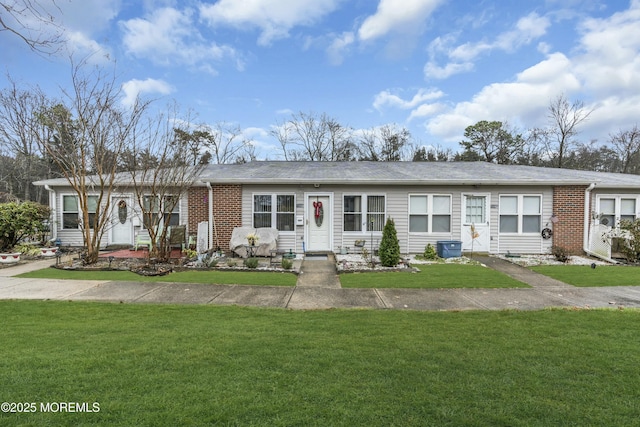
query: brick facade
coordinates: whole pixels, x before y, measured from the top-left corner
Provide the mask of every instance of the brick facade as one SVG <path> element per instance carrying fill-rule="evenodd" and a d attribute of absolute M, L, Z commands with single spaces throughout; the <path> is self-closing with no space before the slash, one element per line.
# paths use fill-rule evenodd
<path fill-rule="evenodd" d="M 557 217 L 558 221 L 553 226 L 553 244 L 566 249 L 573 254 L 583 254 L 584 216 L 585 191 L 587 186 L 577 186 L 557 186 L 553 188 L 553 214 Z"/>
<path fill-rule="evenodd" d="M 214 224 L 216 228 L 213 237 L 214 247 L 218 246 L 223 250 L 228 250 L 231 236 L 233 229 L 242 225 L 242 185 L 236 184 L 230 184 L 226 185 L 212 185 L 213 191 L 213 206 Z M 207 187 L 194 187 L 190 189 L 188 197 L 189 210 L 188 221 L 188 228 L 191 233 L 197 232 L 197 223 L 204 221 L 208 221 L 209 191 Z"/>

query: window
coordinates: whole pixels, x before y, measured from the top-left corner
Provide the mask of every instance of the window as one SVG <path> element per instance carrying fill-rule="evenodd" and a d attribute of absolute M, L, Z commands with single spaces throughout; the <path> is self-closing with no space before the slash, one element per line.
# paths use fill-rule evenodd
<path fill-rule="evenodd" d="M 603 197 L 598 199 L 598 218 L 600 224 L 612 227 L 618 227 L 621 220 L 634 221 L 636 218 L 637 197 L 631 197 L 617 196 L 615 197 Z"/>
<path fill-rule="evenodd" d="M 344 216 L 344 232 L 382 231 L 386 217 L 386 198 L 382 195 L 345 195 L 343 208 Z M 366 224 L 363 224 L 363 218 L 366 219 Z"/>
<path fill-rule="evenodd" d="M 265 227 L 270 228 L 274 227 L 280 231 L 294 231 L 295 227 L 295 196 L 283 194 L 282 195 L 260 194 L 253 195 L 253 228 L 261 228 Z M 275 211 L 273 208 L 275 205 Z"/>
<path fill-rule="evenodd" d="M 442 232 L 450 232 L 451 222 L 451 197 L 447 195 L 409 195 L 409 231 L 418 233 L 423 232 L 423 233 L 431 231 L 435 233 Z"/>
<path fill-rule="evenodd" d="M 367 231 L 382 231 L 384 226 L 385 218 L 385 196 L 367 196 Z"/>
<path fill-rule="evenodd" d="M 65 195 L 63 198 L 63 229 L 77 229 L 79 226 L 79 214 L 78 201 L 77 196 Z"/>
<path fill-rule="evenodd" d="M 541 230 L 541 196 L 517 195 L 510 195 L 508 196 L 500 196 L 500 214 L 499 225 L 501 233 L 539 233 Z"/>
<path fill-rule="evenodd" d="M 434 233 L 441 232 L 451 232 L 451 196 L 433 196 L 433 202 L 432 229 Z"/>
<path fill-rule="evenodd" d="M 98 206 L 98 196 L 88 196 L 87 201 L 87 207 L 89 226 L 90 229 L 94 229 L 95 222 L 96 218 L 96 214 Z"/>
<path fill-rule="evenodd" d="M 279 231 L 294 231 L 295 213 L 295 197 L 292 195 L 277 195 L 276 227 Z"/>
<path fill-rule="evenodd" d="M 81 224 L 81 211 L 79 207 L 78 197 L 74 195 L 63 195 L 63 214 L 62 212 L 63 220 L 63 229 L 78 229 Z M 88 227 L 93 229 L 98 205 L 98 196 L 91 195 L 87 197 Z"/>
<path fill-rule="evenodd" d="M 361 196 L 344 196 L 344 231 L 362 231 L 362 213 Z"/>
<path fill-rule="evenodd" d="M 156 195 L 148 195 L 143 197 L 143 224 L 145 229 L 158 225 L 163 226 L 172 226 L 179 225 L 180 221 L 179 206 L 179 197 L 174 195 L 170 195 L 162 197 L 162 204 L 160 204 L 160 196 Z M 161 210 L 163 213 L 163 217 L 159 220 L 158 216 Z"/>
<path fill-rule="evenodd" d="M 466 196 L 465 202 L 466 208 L 465 224 L 480 224 L 486 222 L 485 217 L 485 210 L 486 196 Z"/>

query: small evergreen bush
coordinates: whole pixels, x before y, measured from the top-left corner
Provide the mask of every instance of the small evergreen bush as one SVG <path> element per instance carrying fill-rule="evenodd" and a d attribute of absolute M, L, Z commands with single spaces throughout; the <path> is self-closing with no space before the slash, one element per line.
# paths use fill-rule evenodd
<path fill-rule="evenodd" d="M 283 258 L 281 264 L 283 269 L 288 270 L 290 270 L 293 266 L 293 261 L 289 259 L 285 258 Z"/>
<path fill-rule="evenodd" d="M 437 252 L 435 248 L 432 244 L 429 243 L 425 248 L 423 255 L 426 260 L 436 260 L 438 257 Z"/>
<path fill-rule="evenodd" d="M 259 262 L 258 258 L 253 257 L 245 260 L 244 263 L 245 266 L 250 269 L 254 269 L 258 267 Z"/>
<path fill-rule="evenodd" d="M 393 219 L 388 218 L 384 227 L 379 249 L 379 254 L 381 265 L 387 267 L 392 267 L 397 265 L 400 260 L 400 251 L 399 242 L 397 237 L 397 233 Z"/>

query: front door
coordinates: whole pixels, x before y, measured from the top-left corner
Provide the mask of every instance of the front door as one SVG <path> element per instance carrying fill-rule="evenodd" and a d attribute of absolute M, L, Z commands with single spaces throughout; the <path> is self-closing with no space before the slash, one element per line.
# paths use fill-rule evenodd
<path fill-rule="evenodd" d="M 462 234 L 462 250 L 466 252 L 490 252 L 490 238 L 489 199 L 489 195 L 479 194 L 464 194 L 463 198 L 462 215 L 463 213 Z"/>
<path fill-rule="evenodd" d="M 125 196 L 120 196 L 118 197 L 112 197 L 112 218 L 111 239 L 110 244 L 133 244 L 133 225 L 132 223 L 133 209 L 131 197 Z"/>
<path fill-rule="evenodd" d="M 306 232 L 307 239 L 306 251 L 332 251 L 331 238 L 332 214 L 330 195 L 318 195 L 311 194 L 307 196 Z"/>

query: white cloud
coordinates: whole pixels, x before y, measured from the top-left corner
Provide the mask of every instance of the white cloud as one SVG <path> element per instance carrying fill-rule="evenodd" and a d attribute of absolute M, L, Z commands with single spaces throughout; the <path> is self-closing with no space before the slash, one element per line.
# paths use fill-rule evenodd
<path fill-rule="evenodd" d="M 391 32 L 416 32 L 430 14 L 438 7 L 442 0 L 380 0 L 377 10 L 375 14 L 367 17 L 359 29 L 358 34 L 359 39 L 364 41 L 372 40 L 386 35 Z"/>
<path fill-rule="evenodd" d="M 429 132 L 449 142 L 456 142 L 460 141 L 465 128 L 481 120 L 500 120 L 527 127 L 544 126 L 547 119 L 546 110 L 551 99 L 561 93 L 566 93 L 570 98 L 582 88 L 581 83 L 573 71 L 573 65 L 567 57 L 560 53 L 554 53 L 544 60 L 518 74 L 514 82 L 496 83 L 486 86 L 469 101 L 458 103 L 447 111 L 434 117 L 425 124 Z"/>
<path fill-rule="evenodd" d="M 470 62 L 460 63 L 449 63 L 442 67 L 438 66 L 436 62 L 429 61 L 424 68 L 424 75 L 427 80 L 432 79 L 445 79 L 453 75 L 461 73 L 470 71 L 474 69 L 474 64 Z"/>
<path fill-rule="evenodd" d="M 421 88 L 417 92 L 410 100 L 404 100 L 399 96 L 390 92 L 388 90 L 378 93 L 375 97 L 373 105 L 375 109 L 380 111 L 382 109 L 386 106 L 402 109 L 410 109 L 429 101 L 440 98 L 444 95 L 440 90 L 429 89 L 429 90 Z"/>
<path fill-rule="evenodd" d="M 341 0 L 256 0 L 248 1 L 226 0 L 220 0 L 213 4 L 205 4 L 200 7 L 201 16 L 213 26 L 223 24 L 238 28 L 258 28 L 261 32 L 257 42 L 261 45 L 269 45 L 275 40 L 288 37 L 290 30 L 297 26 L 311 25 L 336 9 Z"/>
<path fill-rule="evenodd" d="M 168 95 L 176 90 L 168 83 L 162 80 L 148 78 L 144 80 L 133 79 L 122 84 L 122 89 L 125 95 L 121 103 L 126 106 L 132 106 L 139 95 L 148 94 L 154 94 Z"/>
<path fill-rule="evenodd" d="M 137 57 L 149 59 L 156 63 L 163 65 L 186 65 L 194 67 L 212 74 L 216 73 L 215 68 L 211 63 L 229 59 L 236 63 L 237 68 L 242 69 L 243 63 L 236 51 L 231 46 L 219 45 L 214 42 L 207 42 L 195 27 L 191 10 L 180 11 L 169 7 L 155 10 L 146 18 L 137 18 L 121 22 L 121 27 L 124 33 L 123 40 L 127 52 Z"/>
<path fill-rule="evenodd" d="M 329 61 L 332 65 L 339 65 L 343 62 L 345 53 L 347 52 L 349 48 L 355 41 L 355 36 L 353 32 L 345 32 L 338 36 L 335 36 L 332 42 L 326 50 Z"/>
<path fill-rule="evenodd" d="M 453 34 L 437 38 L 429 45 L 429 51 L 432 59 L 424 66 L 425 78 L 445 79 L 455 74 L 471 71 L 474 67 L 473 61 L 482 55 L 495 50 L 499 50 L 507 52 L 512 52 L 523 46 L 531 43 L 545 34 L 550 24 L 549 19 L 533 12 L 519 19 L 513 30 L 507 31 L 500 34 L 492 41 L 483 40 L 476 42 L 467 42 L 454 47 L 452 46 L 458 36 Z M 434 58 L 440 54 L 444 54 L 449 61 L 443 66 L 438 65 Z"/>

